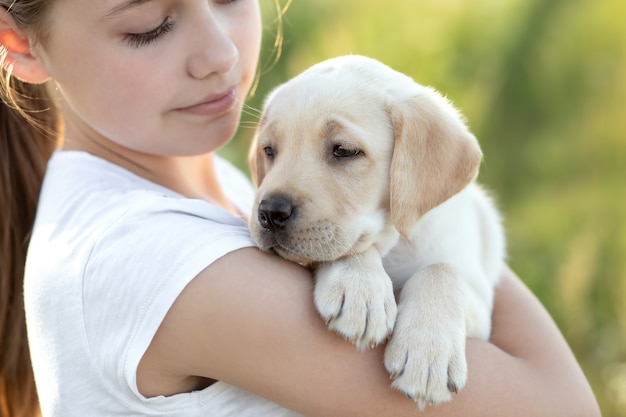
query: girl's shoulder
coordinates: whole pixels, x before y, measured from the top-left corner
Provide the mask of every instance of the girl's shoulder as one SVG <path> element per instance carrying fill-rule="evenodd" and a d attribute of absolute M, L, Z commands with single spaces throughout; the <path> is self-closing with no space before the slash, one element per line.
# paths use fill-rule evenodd
<path fill-rule="evenodd" d="M 215 251 L 216 256 L 224 254 L 223 248 L 251 246 L 247 222 L 203 200 L 185 198 L 168 189 L 139 177 L 124 169 L 99 158 L 80 152 L 57 152 L 50 161 L 41 193 L 38 212 L 33 233 L 33 243 L 41 242 L 71 249 L 74 259 L 79 253 L 84 261 L 93 267 L 101 264 L 103 268 L 114 269 L 110 261 L 101 257 L 117 259 L 122 263 L 114 268 L 125 268 L 137 262 L 154 264 L 158 258 L 170 266 L 178 257 L 189 259 L 191 252 L 197 252 L 202 248 Z M 246 186 L 233 167 L 221 160 L 220 164 L 221 176 L 231 183 L 240 182 L 237 187 L 224 188 L 237 195 L 246 193 Z M 245 199 L 241 199 L 236 203 L 240 207 L 246 204 Z M 149 270 L 149 266 L 145 264 L 144 269 Z"/>
<path fill-rule="evenodd" d="M 53 329 L 57 348 L 55 352 L 41 351 L 39 361 L 52 362 L 47 355 L 60 355 L 59 366 L 71 370 L 71 363 L 90 364 L 111 392 L 128 394 L 128 389 L 137 393 L 133 382 L 138 364 L 164 317 L 182 290 L 202 271 L 218 259 L 231 252 L 253 245 L 245 221 L 204 201 L 184 198 L 166 189 L 146 181 L 120 168 L 85 153 L 56 153 L 50 162 L 41 194 L 38 213 L 29 248 L 26 279 L 27 307 L 31 321 L 36 329 Z M 67 377 L 83 390 L 91 390 L 95 393 L 102 388 L 80 372 Z M 46 338 L 33 331 L 32 336 L 35 345 Z M 227 175 L 236 175 L 235 169 L 226 165 Z M 64 395 L 75 395 L 69 385 Z M 67 325 L 55 326 L 57 320 Z M 82 335 L 80 340 L 76 341 L 76 334 Z"/>

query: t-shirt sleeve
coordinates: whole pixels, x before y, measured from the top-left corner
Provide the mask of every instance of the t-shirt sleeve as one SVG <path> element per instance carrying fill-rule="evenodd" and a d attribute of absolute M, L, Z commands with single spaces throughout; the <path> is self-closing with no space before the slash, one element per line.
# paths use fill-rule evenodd
<path fill-rule="evenodd" d="M 95 243 L 84 272 L 84 310 L 88 341 L 95 366 L 101 373 L 104 384 L 114 391 L 127 390 L 119 394 L 141 397 L 136 387 L 136 371 L 140 360 L 173 302 L 189 282 L 214 261 L 232 251 L 253 245 L 245 222 L 201 200 L 180 199 L 145 193 L 127 198 L 135 199 L 129 205 L 131 209 L 124 213 L 99 236 Z"/>

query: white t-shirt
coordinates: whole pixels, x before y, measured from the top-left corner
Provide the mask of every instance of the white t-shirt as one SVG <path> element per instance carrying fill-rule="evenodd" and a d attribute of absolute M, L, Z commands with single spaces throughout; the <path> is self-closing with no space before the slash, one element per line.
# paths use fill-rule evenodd
<path fill-rule="evenodd" d="M 177 416 L 234 416 L 238 417 L 291 416 L 295 414 L 266 400 L 220 381 L 203 390 L 166 397 L 144 398 L 137 389 L 136 372 L 140 360 L 169 309 L 184 287 L 201 271 L 217 259 L 231 251 L 253 245 L 244 221 L 202 200 L 188 199 L 135 175 L 120 167 L 86 153 L 57 151 L 50 160 L 44 182 L 26 264 L 25 299 L 29 340 L 38 391 L 44 417 Z M 233 203 L 244 213 L 249 213 L 253 190 L 246 177 L 227 162 L 216 157 L 216 167 L 221 185 Z"/>

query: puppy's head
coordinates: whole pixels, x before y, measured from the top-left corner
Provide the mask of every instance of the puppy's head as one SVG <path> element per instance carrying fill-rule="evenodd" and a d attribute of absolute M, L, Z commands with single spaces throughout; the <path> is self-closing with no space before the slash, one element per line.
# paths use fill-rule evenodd
<path fill-rule="evenodd" d="M 258 190 L 250 225 L 253 238 L 260 248 L 275 251 L 285 258 L 304 264 L 333 260 L 377 245 L 383 253 L 399 233 L 408 238 L 417 221 L 427 212 L 457 193 L 475 178 L 482 157 L 477 141 L 464 124 L 460 115 L 441 95 L 375 60 L 357 56 L 347 56 L 326 61 L 313 67 L 276 89 L 268 98 L 250 153 L 251 173 Z"/>

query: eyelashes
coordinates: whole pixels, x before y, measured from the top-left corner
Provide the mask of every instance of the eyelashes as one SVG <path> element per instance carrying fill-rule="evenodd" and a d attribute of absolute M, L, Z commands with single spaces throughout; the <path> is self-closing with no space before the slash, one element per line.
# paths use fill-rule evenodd
<path fill-rule="evenodd" d="M 147 46 L 158 40 L 164 35 L 173 30 L 174 26 L 174 20 L 168 15 L 158 26 L 153 29 L 140 33 L 127 33 L 122 37 L 129 46 L 136 48 Z M 213 0 L 215 4 L 221 5 L 227 7 L 244 0 Z"/>
<path fill-rule="evenodd" d="M 168 16 L 155 28 L 146 32 L 140 33 L 129 33 L 124 36 L 125 41 L 131 46 L 137 48 L 143 47 L 151 44 L 159 39 L 164 35 L 172 30 L 174 26 L 174 24 L 169 16 Z"/>

